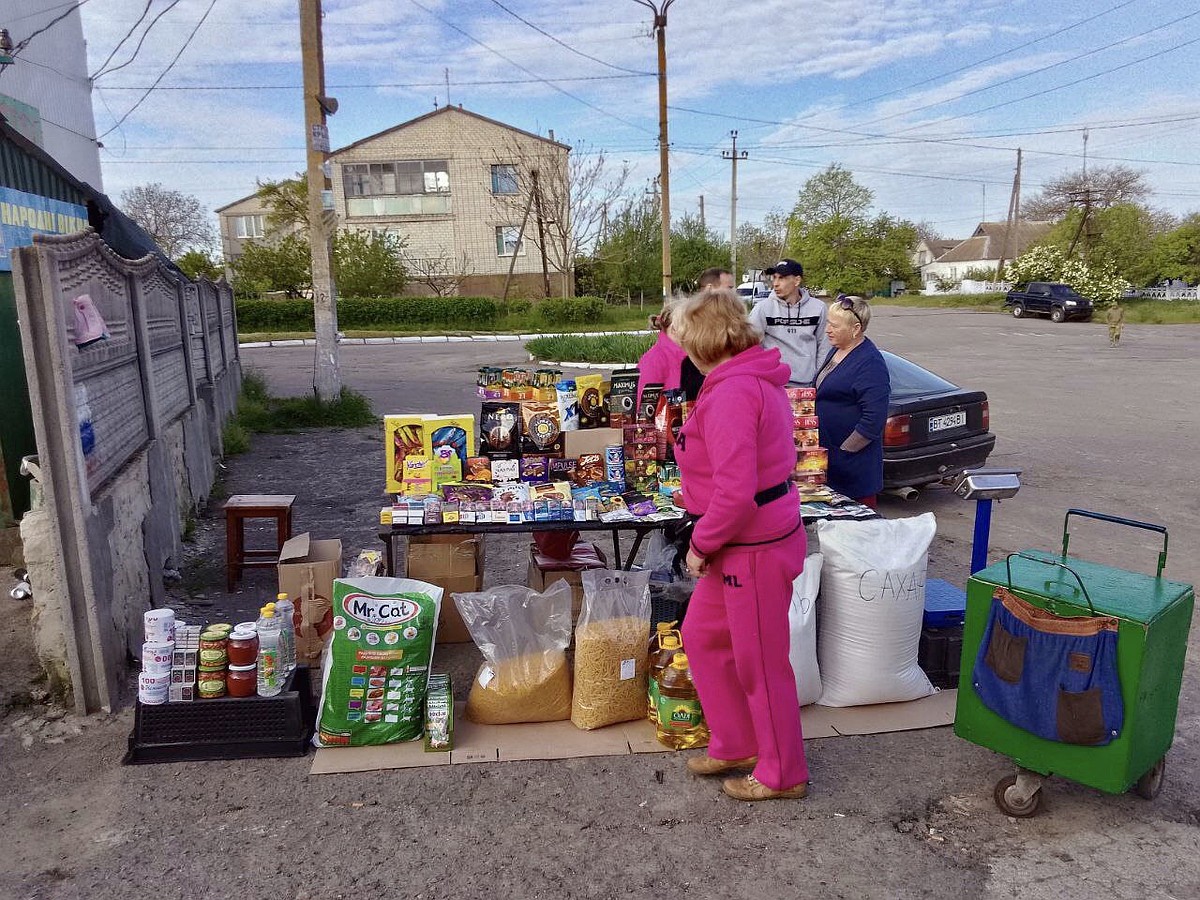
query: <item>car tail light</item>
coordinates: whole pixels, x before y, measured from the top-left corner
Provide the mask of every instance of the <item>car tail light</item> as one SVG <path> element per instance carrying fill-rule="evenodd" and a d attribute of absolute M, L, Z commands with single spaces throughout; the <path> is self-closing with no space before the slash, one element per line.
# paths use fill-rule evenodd
<path fill-rule="evenodd" d="M 988 401 L 984 400 L 981 404 L 982 420 L 982 430 L 986 432 L 990 430 L 990 414 Z"/>
<path fill-rule="evenodd" d="M 886 421 L 883 438 L 884 447 L 896 447 L 909 445 L 911 439 L 910 430 L 910 415 L 898 415 L 889 417 Z"/>

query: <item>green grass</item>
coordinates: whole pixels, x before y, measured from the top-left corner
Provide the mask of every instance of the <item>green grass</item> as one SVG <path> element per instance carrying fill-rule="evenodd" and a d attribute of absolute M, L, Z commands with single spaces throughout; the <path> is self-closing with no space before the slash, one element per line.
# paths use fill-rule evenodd
<path fill-rule="evenodd" d="M 526 342 L 525 347 L 536 359 L 559 362 L 566 361 L 590 363 L 616 363 L 635 364 L 655 340 L 653 336 L 621 335 L 610 335 L 593 337 L 574 335 L 563 335 L 536 339 Z"/>
<path fill-rule="evenodd" d="M 1125 323 L 1144 324 L 1200 324 L 1200 302 L 1179 300 L 1170 301 L 1147 299 L 1129 299 L 1121 302 L 1125 312 Z M 1103 310 L 1097 310 L 1096 319 L 1103 322 Z"/>
<path fill-rule="evenodd" d="M 338 399 L 331 402 L 322 401 L 314 395 L 280 398 L 270 395 L 265 379 L 258 371 L 247 370 L 243 375 L 241 392 L 235 417 L 224 428 L 225 455 L 235 455 L 249 450 L 251 435 L 255 433 L 288 433 L 305 428 L 352 428 L 375 424 L 377 420 L 367 397 L 343 386 Z"/>

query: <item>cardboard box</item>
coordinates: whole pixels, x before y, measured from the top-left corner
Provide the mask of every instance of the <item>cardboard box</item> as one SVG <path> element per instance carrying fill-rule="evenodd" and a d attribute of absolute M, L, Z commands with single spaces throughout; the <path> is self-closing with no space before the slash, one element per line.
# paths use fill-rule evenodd
<path fill-rule="evenodd" d="M 484 544 L 482 535 L 428 535 L 409 537 L 406 555 L 406 572 L 408 577 L 443 587 L 443 595 L 436 639 L 437 643 L 464 643 L 472 640 L 451 596 L 454 592 L 467 593 L 481 590 L 484 567 Z"/>
<path fill-rule="evenodd" d="M 565 457 L 578 457 L 583 454 L 604 454 L 606 446 L 622 445 L 623 435 L 622 429 L 614 428 L 594 428 L 563 432 Z"/>
<path fill-rule="evenodd" d="M 295 608 L 297 663 L 315 670 L 320 668 L 324 649 L 333 627 L 332 602 L 333 581 L 342 575 L 342 545 L 340 540 L 313 540 L 308 532 L 288 539 L 282 548 L 278 568 L 279 592 L 286 593 L 292 598 Z"/>

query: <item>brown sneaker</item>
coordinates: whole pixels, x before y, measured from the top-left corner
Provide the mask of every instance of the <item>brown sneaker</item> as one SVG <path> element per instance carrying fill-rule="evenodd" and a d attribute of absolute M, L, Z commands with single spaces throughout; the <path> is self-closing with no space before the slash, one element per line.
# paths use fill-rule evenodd
<path fill-rule="evenodd" d="M 790 788 L 779 790 L 772 789 L 758 781 L 752 774 L 746 776 L 726 779 L 723 783 L 723 791 L 732 798 L 745 801 L 755 801 L 773 799 L 803 799 L 807 797 L 808 789 L 807 783 L 802 782 Z"/>
<path fill-rule="evenodd" d="M 757 762 L 757 756 L 736 760 L 723 760 L 705 755 L 701 756 L 694 756 L 687 759 L 686 764 L 689 773 L 700 776 L 709 776 L 721 774 L 736 769 L 752 768 Z"/>

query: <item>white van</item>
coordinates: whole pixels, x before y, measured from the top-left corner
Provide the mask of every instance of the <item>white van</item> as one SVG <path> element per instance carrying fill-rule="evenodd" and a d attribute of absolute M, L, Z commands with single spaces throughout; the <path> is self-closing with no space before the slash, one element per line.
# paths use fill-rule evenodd
<path fill-rule="evenodd" d="M 737 294 L 750 303 L 756 302 L 770 295 L 772 289 L 769 285 L 760 281 L 758 282 L 744 282 L 736 288 Z"/>

